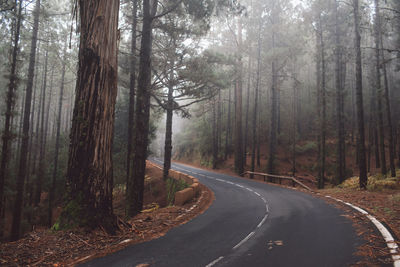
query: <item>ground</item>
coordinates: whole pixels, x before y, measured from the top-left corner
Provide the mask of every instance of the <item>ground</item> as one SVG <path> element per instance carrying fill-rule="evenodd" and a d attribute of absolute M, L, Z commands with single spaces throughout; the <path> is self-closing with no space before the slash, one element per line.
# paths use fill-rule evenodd
<path fill-rule="evenodd" d="M 201 195 L 190 202 L 181 207 L 173 206 L 167 206 L 167 196 L 161 170 L 154 167 L 147 167 L 145 195 L 144 199 L 145 209 L 142 213 L 129 220 L 124 220 L 123 187 L 117 187 L 114 192 L 114 209 L 118 219 L 119 232 L 114 236 L 110 236 L 100 229 L 93 232 L 88 232 L 83 230 L 65 231 L 53 231 L 45 229 L 40 229 L 30 232 L 17 242 L 0 243 L 0 266 L 65 266 L 74 265 L 112 252 L 123 248 L 129 245 L 146 241 L 163 236 L 167 231 L 176 226 L 185 223 L 206 210 L 213 200 L 213 193 L 204 187 Z M 196 205 L 191 211 L 187 210 Z"/>

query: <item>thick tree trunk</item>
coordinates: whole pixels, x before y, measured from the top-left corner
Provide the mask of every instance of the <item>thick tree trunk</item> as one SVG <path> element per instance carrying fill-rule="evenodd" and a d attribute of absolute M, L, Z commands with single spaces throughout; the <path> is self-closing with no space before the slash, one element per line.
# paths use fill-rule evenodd
<path fill-rule="evenodd" d="M 15 28 L 12 52 L 11 65 L 9 80 L 8 89 L 6 96 L 6 108 L 4 126 L 2 138 L 1 162 L 0 165 L 0 239 L 3 235 L 4 231 L 4 223 L 2 215 L 5 211 L 5 199 L 4 194 L 5 180 L 8 175 L 8 169 L 10 149 L 12 139 L 11 124 L 12 113 L 13 107 L 15 103 L 15 94 L 17 87 L 17 58 L 19 50 L 20 27 L 22 18 L 21 14 L 22 10 L 22 0 L 19 1 L 19 2 Z"/>
<path fill-rule="evenodd" d="M 360 174 L 359 183 L 361 189 L 366 189 L 368 179 L 367 174 L 366 164 L 365 143 L 364 119 L 363 100 L 362 72 L 362 66 L 361 49 L 360 45 L 361 41 L 360 30 L 359 5 L 359 0 L 353 0 L 354 16 L 354 26 L 355 42 L 354 44 L 356 56 L 356 95 L 357 117 L 359 146 L 358 150 L 359 160 L 359 176 Z"/>
<path fill-rule="evenodd" d="M 152 13 L 155 14 L 156 10 L 157 0 L 154 0 L 153 5 L 156 7 L 150 10 L 150 0 L 143 0 L 143 18 L 141 44 L 138 81 L 136 104 L 135 124 L 134 135 L 134 155 L 132 176 L 130 180 L 131 184 L 129 184 L 129 192 L 127 192 L 127 216 L 134 216 L 142 210 L 143 206 L 144 181 L 147 155 L 150 113 L 151 72 L 152 29 Z"/>
<path fill-rule="evenodd" d="M 136 76 L 136 51 L 137 45 L 136 40 L 137 36 L 136 32 L 137 28 L 137 7 L 138 5 L 137 0 L 132 0 L 132 21 L 131 38 L 130 73 L 129 99 L 128 124 L 127 126 L 128 130 L 127 150 L 126 177 L 126 192 L 129 191 L 128 187 L 131 171 L 132 142 L 133 142 L 134 118 L 135 98 Z"/>
<path fill-rule="evenodd" d="M 31 47 L 29 63 L 28 70 L 28 77 L 27 82 L 25 103 L 24 118 L 21 147 L 19 163 L 19 168 L 17 178 L 17 183 L 16 188 L 17 192 L 14 205 L 13 217 L 11 233 L 11 240 L 15 240 L 19 239 L 20 235 L 21 213 L 22 215 L 23 200 L 24 188 L 26 173 L 27 172 L 26 165 L 28 148 L 29 134 L 29 124 L 31 107 L 33 82 L 34 74 L 35 62 L 36 50 L 37 38 L 39 23 L 40 0 L 36 0 L 34 12 L 34 22 L 32 32 Z"/>
<path fill-rule="evenodd" d="M 65 45 L 63 53 L 62 70 L 61 75 L 60 90 L 58 102 L 58 108 L 56 126 L 56 131 L 55 146 L 53 166 L 52 181 L 49 193 L 48 221 L 48 226 L 51 227 L 52 225 L 52 220 L 53 214 L 52 212 L 54 204 L 55 195 L 56 183 L 58 168 L 58 164 L 60 144 L 61 121 L 63 97 L 64 95 L 64 84 L 66 68 L 66 53 L 67 43 Z"/>
<path fill-rule="evenodd" d="M 117 62 L 118 46 L 117 48 L 119 0 L 79 0 L 80 22 L 80 33 L 79 66 L 76 87 L 76 93 L 73 120 L 71 129 L 67 177 L 67 201 L 59 220 L 61 228 L 79 226 L 91 229 L 101 226 L 109 233 L 115 233 L 116 223 L 112 205 L 113 177 L 112 154 L 112 147 L 115 105 L 117 93 Z"/>

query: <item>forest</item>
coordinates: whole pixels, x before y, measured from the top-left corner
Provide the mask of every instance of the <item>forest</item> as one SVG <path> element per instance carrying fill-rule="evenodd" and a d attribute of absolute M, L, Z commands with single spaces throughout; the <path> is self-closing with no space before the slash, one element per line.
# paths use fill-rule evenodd
<path fill-rule="evenodd" d="M 394 188 L 399 188 L 400 147 L 400 2 L 395 0 L 80 0 L 1 0 L 0 5 L 0 95 L 1 164 L 0 169 L 0 240 L 16 241 L 37 227 L 59 230 L 74 228 L 101 229 L 114 235 L 118 227 L 113 205 L 115 189 L 123 188 L 123 208 L 126 218 L 137 216 L 145 207 L 146 168 L 151 157 L 163 160 L 162 177 L 166 180 L 174 161 L 237 174 L 243 177 L 248 171 L 251 179 L 258 173 L 296 177 L 317 189 L 340 188 L 351 180 L 360 193 L 371 189 L 371 180 L 378 180 Z"/>

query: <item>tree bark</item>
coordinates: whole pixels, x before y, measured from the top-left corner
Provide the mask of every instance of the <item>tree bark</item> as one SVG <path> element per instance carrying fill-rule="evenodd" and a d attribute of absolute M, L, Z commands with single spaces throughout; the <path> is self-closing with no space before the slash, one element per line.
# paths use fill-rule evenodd
<path fill-rule="evenodd" d="M 261 22 L 259 26 L 258 37 L 257 59 L 257 64 L 256 81 L 254 97 L 254 105 L 252 123 L 252 144 L 251 165 L 251 172 L 254 172 L 255 170 L 256 151 L 257 141 L 259 137 L 257 135 L 257 129 L 258 125 L 257 121 L 258 105 L 259 90 L 260 78 L 261 56 Z M 251 180 L 255 177 L 252 173 L 250 176 Z"/>
<path fill-rule="evenodd" d="M 323 35 L 322 22 L 320 16 L 320 36 L 321 62 L 321 98 L 322 110 L 320 126 L 321 128 L 321 154 L 320 171 L 321 181 L 325 181 L 325 174 L 326 152 L 326 73 L 325 50 L 325 45 Z"/>
<path fill-rule="evenodd" d="M 136 104 L 135 124 L 134 135 L 134 155 L 132 176 L 130 180 L 129 191 L 127 194 L 127 216 L 134 216 L 142 210 L 143 206 L 143 197 L 145 172 L 148 144 L 149 125 L 150 113 L 151 72 L 151 61 L 152 39 L 152 17 L 155 13 L 157 8 L 157 0 L 154 0 L 153 5 L 153 10 L 151 10 L 150 4 L 150 0 L 143 0 L 143 18 L 141 44 L 138 81 Z"/>
<path fill-rule="evenodd" d="M 213 98 L 212 109 L 212 133 L 213 137 L 212 160 L 212 168 L 215 169 L 217 168 L 218 148 L 217 133 L 216 109 L 216 103 L 215 98 Z"/>
<path fill-rule="evenodd" d="M 342 107 L 343 97 L 343 77 L 341 69 L 342 65 L 342 49 L 340 35 L 341 35 L 339 27 L 338 1 L 335 0 L 335 75 L 336 97 L 336 111 L 337 133 L 337 142 L 336 165 L 336 184 L 342 183 L 345 179 L 345 167 L 344 148 L 345 138 L 343 130 L 344 130 L 343 124 L 344 116 Z"/>
<path fill-rule="evenodd" d="M 360 45 L 361 41 L 360 30 L 359 5 L 359 0 L 353 0 L 354 20 L 354 30 L 355 40 L 354 45 L 356 56 L 356 98 L 357 114 L 358 136 L 359 150 L 358 148 L 359 162 L 359 184 L 361 189 L 366 189 L 368 179 L 367 174 L 366 164 L 365 143 L 364 117 L 363 102 L 363 97 L 362 74 L 362 66 L 361 49 Z"/>
<path fill-rule="evenodd" d="M 246 105 L 245 118 L 244 145 L 243 147 L 244 151 L 243 156 L 244 166 L 248 165 L 247 164 L 247 153 L 248 137 L 249 113 L 250 95 L 251 75 L 251 48 L 249 54 L 248 71 L 247 91 L 246 100 Z"/>
<path fill-rule="evenodd" d="M 244 171 L 243 160 L 243 140 L 242 117 L 242 86 L 243 84 L 242 77 L 242 25 L 240 19 L 238 19 L 238 59 L 236 67 L 237 75 L 236 79 L 235 98 L 235 171 L 240 175 L 242 175 Z"/>
<path fill-rule="evenodd" d="M 383 97 L 383 92 L 381 84 L 381 74 L 380 70 L 381 66 L 380 57 L 380 40 L 379 36 L 380 28 L 379 5 L 378 0 L 375 0 L 375 15 L 374 28 L 375 50 L 375 71 L 376 71 L 375 89 L 377 93 L 378 113 L 378 121 L 379 141 L 381 165 L 381 173 L 386 176 L 387 171 L 386 162 L 385 143 L 384 136 L 383 113 L 382 101 Z"/>
<path fill-rule="evenodd" d="M 380 54 L 381 58 L 383 75 L 384 81 L 384 103 L 386 111 L 388 131 L 389 153 L 389 160 L 391 175 L 391 177 L 396 177 L 395 160 L 395 149 L 396 145 L 393 139 L 394 135 L 392 119 L 391 105 L 390 101 L 389 92 L 389 86 L 387 70 L 385 62 L 384 50 L 381 48 Z M 379 1 L 376 1 L 376 14 L 379 18 L 378 20 L 379 22 L 378 34 L 379 36 L 380 47 L 383 48 L 383 39 L 380 20 Z"/>
<path fill-rule="evenodd" d="M 126 182 L 126 192 L 129 192 L 128 185 L 131 184 L 127 181 L 130 179 L 131 169 L 132 144 L 133 142 L 134 118 L 135 98 L 136 76 L 136 66 L 137 62 L 136 57 L 136 52 L 137 44 L 136 42 L 137 36 L 136 32 L 137 28 L 137 12 L 138 0 L 133 0 L 132 3 L 133 7 L 132 8 L 132 15 L 133 19 L 132 21 L 131 38 L 130 73 L 129 99 L 128 124 L 128 133 L 127 148 Z"/>
<path fill-rule="evenodd" d="M 230 152 L 230 148 L 231 142 L 230 143 L 231 133 L 231 90 L 229 87 L 228 92 L 229 95 L 228 100 L 228 106 L 227 123 L 227 127 L 225 143 L 225 152 L 224 159 L 227 160 Z"/>
<path fill-rule="evenodd" d="M 278 106 L 277 102 L 278 100 L 277 85 L 277 73 L 275 63 L 276 65 L 275 59 L 275 55 L 274 53 L 271 65 L 272 69 L 271 73 L 272 77 L 271 96 L 271 114 L 270 127 L 269 150 L 269 156 L 268 161 L 267 172 L 274 175 L 275 169 L 275 158 L 276 150 L 277 136 L 276 138 L 277 132 L 277 110 Z M 272 49 L 275 50 L 275 34 L 273 31 L 272 36 Z M 272 177 L 269 177 L 269 180 L 272 181 Z"/>
<path fill-rule="evenodd" d="M 174 74 L 173 76 L 174 70 L 174 60 L 175 59 L 171 58 L 172 63 L 171 64 L 169 83 L 168 90 L 167 102 L 166 111 L 166 130 L 165 134 L 164 155 L 163 178 L 165 181 L 168 177 L 169 171 L 171 167 L 172 149 L 172 125 L 173 121 L 174 101 L 173 97 L 174 89 L 173 84 Z"/>
<path fill-rule="evenodd" d="M 19 163 L 19 168 L 17 178 L 17 184 L 16 188 L 17 192 L 14 205 L 13 217 L 12 224 L 11 235 L 10 239 L 14 241 L 20 238 L 20 229 L 23 200 L 24 186 L 27 169 L 26 168 L 27 154 L 28 150 L 29 132 L 29 127 L 30 113 L 32 97 L 32 91 L 34 74 L 35 62 L 36 50 L 37 38 L 39 23 L 40 0 L 36 0 L 34 12 L 34 22 L 32 32 L 31 47 L 28 70 L 28 76 L 25 101 L 24 120 L 23 126 L 21 147 Z"/>
<path fill-rule="evenodd" d="M 5 188 L 5 184 L 6 176 L 8 179 L 8 169 L 10 149 L 12 138 L 11 123 L 12 113 L 13 107 L 15 103 L 15 94 L 17 87 L 17 60 L 19 49 L 19 44 L 20 32 L 22 16 L 21 17 L 22 9 L 22 0 L 20 0 L 18 6 L 18 10 L 15 29 L 14 34 L 12 53 L 11 66 L 9 79 L 8 90 L 6 96 L 6 108 L 4 126 L 2 138 L 1 162 L 0 165 L 0 233 L 0 239 L 3 235 L 4 231 L 4 221 L 2 215 L 5 211 L 5 199 L 4 194 Z"/>
<path fill-rule="evenodd" d="M 113 177 L 112 154 L 112 147 L 115 105 L 117 93 L 117 54 L 119 0 L 79 0 L 80 28 L 79 66 L 76 87 L 75 105 L 71 130 L 67 176 L 67 201 L 60 218 L 59 223 L 61 228 L 78 226 L 93 229 L 101 226 L 109 233 L 115 233 L 116 223 L 112 205 Z"/>

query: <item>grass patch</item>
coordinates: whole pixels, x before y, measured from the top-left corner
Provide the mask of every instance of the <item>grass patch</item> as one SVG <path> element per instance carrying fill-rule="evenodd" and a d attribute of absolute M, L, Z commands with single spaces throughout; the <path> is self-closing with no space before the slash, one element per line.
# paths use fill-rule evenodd
<path fill-rule="evenodd" d="M 381 191 L 385 189 L 400 189 L 400 185 L 399 178 L 393 177 L 387 177 L 387 178 L 380 174 L 378 174 L 368 177 L 368 181 L 367 188 L 370 191 Z M 359 188 L 359 177 L 351 177 L 338 186 L 340 188 L 346 188 L 355 189 Z M 400 199 L 400 195 L 398 198 Z"/>
<path fill-rule="evenodd" d="M 296 145 L 296 149 L 295 147 L 296 153 L 300 154 L 304 154 L 310 152 L 315 152 L 317 150 L 317 146 L 316 142 L 309 141 L 302 146 L 300 145 Z"/>
<path fill-rule="evenodd" d="M 172 205 L 174 201 L 174 197 L 176 192 L 180 191 L 190 186 L 183 180 L 177 180 L 170 178 L 168 178 L 166 182 L 167 190 L 167 201 L 168 205 Z"/>

